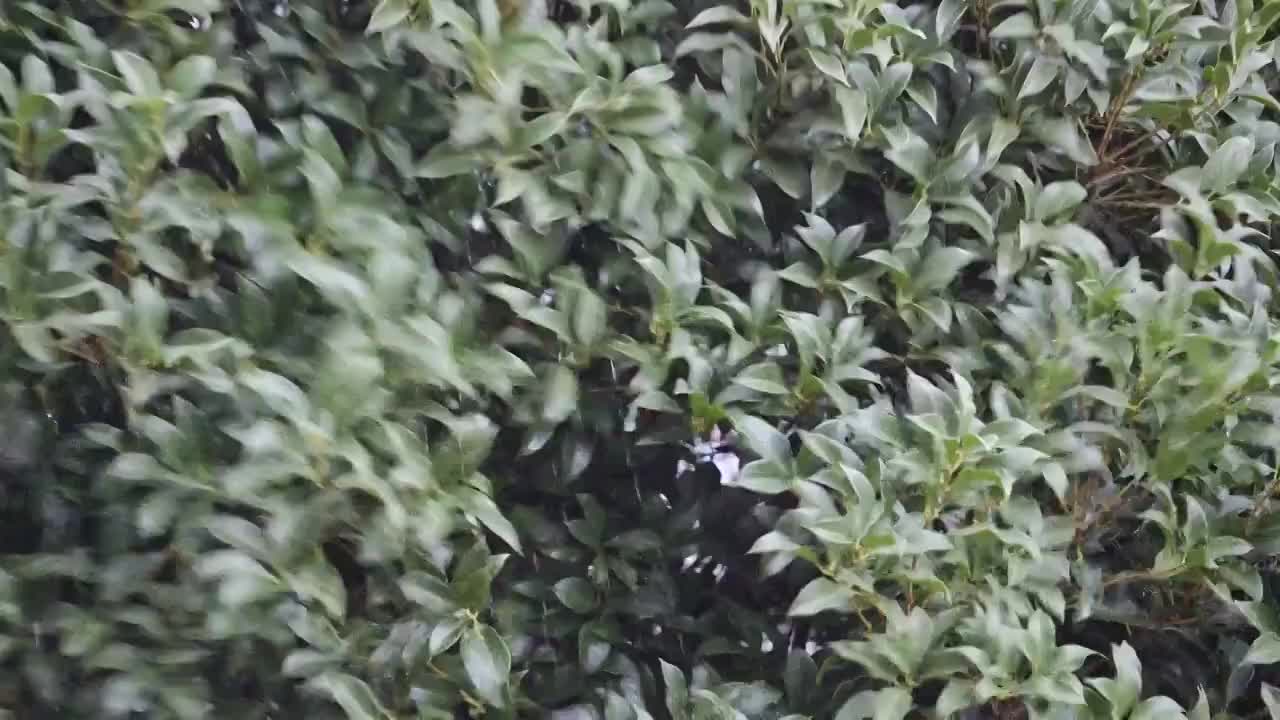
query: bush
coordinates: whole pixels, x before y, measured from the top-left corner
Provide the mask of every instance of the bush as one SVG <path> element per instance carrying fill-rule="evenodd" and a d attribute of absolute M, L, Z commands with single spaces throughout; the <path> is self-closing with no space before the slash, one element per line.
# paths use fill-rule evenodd
<path fill-rule="evenodd" d="M 0 374 L 0 529 L 0 704 L 14 718 L 539 718 L 607 720 L 1001 718 L 1280 718 L 1279 550 L 1280 344 L 1270 232 L 1279 216 L 1276 0 L 1023 0 L 890 4 L 845 0 L 751 0 L 750 7 L 681 0 L 39 0 L 0 7 Z"/>

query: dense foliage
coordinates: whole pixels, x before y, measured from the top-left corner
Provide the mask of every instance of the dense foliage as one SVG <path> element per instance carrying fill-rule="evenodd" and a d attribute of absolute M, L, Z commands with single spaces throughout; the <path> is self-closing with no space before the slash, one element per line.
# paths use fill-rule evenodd
<path fill-rule="evenodd" d="M 0 6 L 0 698 L 12 719 L 80 718 L 704 720 L 971 718 L 1280 718 L 1280 420 L 1280 278 L 1268 234 L 1280 218 L 1279 0 L 902 0 L 755 0 L 730 6 L 702 0 L 10 0 Z"/>

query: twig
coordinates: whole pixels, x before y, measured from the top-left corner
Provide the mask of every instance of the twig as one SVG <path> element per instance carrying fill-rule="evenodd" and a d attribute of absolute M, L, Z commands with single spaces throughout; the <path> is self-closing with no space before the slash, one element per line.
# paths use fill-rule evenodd
<path fill-rule="evenodd" d="M 1172 129 L 1166 128 L 1156 128 L 1148 132 L 1119 149 L 1112 155 L 1113 159 L 1117 159 L 1122 157 L 1132 149 L 1149 140 L 1154 136 L 1163 131 L 1164 135 L 1160 138 L 1159 142 L 1147 151 L 1143 156 L 1162 148 L 1175 138 L 1175 133 Z"/>
<path fill-rule="evenodd" d="M 855 612 L 862 623 L 867 633 L 870 634 L 874 632 L 874 627 L 870 621 L 869 621 L 860 607 L 855 607 Z"/>
<path fill-rule="evenodd" d="M 1097 196 L 1094 201 L 1154 201 L 1166 197 L 1166 193 L 1161 191 L 1127 192 L 1119 189 L 1110 193 Z"/>
<path fill-rule="evenodd" d="M 1126 192 L 1119 188 L 1112 192 L 1104 194 L 1100 194 L 1094 198 L 1094 202 L 1127 201 L 1159 201 L 1169 196 L 1166 192 L 1155 190 L 1152 191 Z"/>
<path fill-rule="evenodd" d="M 1185 568 L 1180 565 L 1163 571 L 1158 572 L 1151 570 L 1135 570 L 1122 572 L 1105 579 L 1102 583 L 1102 587 L 1109 587 L 1118 584 L 1143 581 L 1153 581 L 1169 579 L 1177 575 Z"/>
<path fill-rule="evenodd" d="M 1142 73 L 1143 64 L 1139 63 L 1129 74 L 1122 89 L 1113 100 L 1108 112 L 1103 136 L 1096 154 L 1106 162 L 1108 158 L 1107 150 L 1113 133 L 1120 115 L 1136 88 L 1137 82 Z"/>
<path fill-rule="evenodd" d="M 1142 209 L 1160 209 L 1168 206 L 1170 204 L 1150 201 L 1130 201 L 1120 200 L 1116 201 L 1106 200 L 1102 200 L 1102 204 L 1108 204 L 1117 207 L 1124 207 Z"/>
<path fill-rule="evenodd" d="M 1122 157 L 1132 149 L 1149 140 L 1164 128 L 1157 128 L 1146 132 L 1134 140 L 1123 146 L 1112 155 L 1112 159 L 1117 159 Z"/>
<path fill-rule="evenodd" d="M 1252 535 L 1262 514 L 1262 510 L 1270 506 L 1270 500 L 1280 488 L 1280 456 L 1278 456 L 1276 467 L 1273 472 L 1273 476 L 1258 498 L 1257 497 L 1246 521 L 1246 536 Z"/>
<path fill-rule="evenodd" d="M 1149 167 L 1137 167 L 1118 169 L 1104 173 L 1090 180 L 1089 185 L 1095 186 L 1108 181 L 1119 179 L 1126 176 L 1145 173 L 1153 169 Z"/>

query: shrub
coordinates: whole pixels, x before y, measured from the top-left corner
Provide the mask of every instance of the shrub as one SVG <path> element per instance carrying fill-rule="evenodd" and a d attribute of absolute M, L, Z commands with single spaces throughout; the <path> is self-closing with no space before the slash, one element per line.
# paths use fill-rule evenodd
<path fill-rule="evenodd" d="M 1279 216 L 1276 1 L 948 0 L 897 5 L 848 0 L 758 0 L 731 6 L 692 0 L 16 0 L 0 8 L 0 405 L 0 662 L 0 704 L 14 718 L 544 718 L 601 720 L 1003 718 L 1280 718 L 1280 586 L 1272 556 L 1280 549 L 1280 352 L 1270 231 Z"/>

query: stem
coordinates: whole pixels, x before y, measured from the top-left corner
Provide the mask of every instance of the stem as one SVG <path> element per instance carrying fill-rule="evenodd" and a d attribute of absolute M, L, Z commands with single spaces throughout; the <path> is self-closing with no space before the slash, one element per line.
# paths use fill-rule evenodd
<path fill-rule="evenodd" d="M 1102 201 L 1103 204 L 1107 204 L 1119 207 L 1123 207 L 1143 209 L 1160 209 L 1166 207 L 1169 203 L 1164 203 L 1152 201 L 1134 201 L 1118 200 L 1114 201 L 1107 199 Z"/>
<path fill-rule="evenodd" d="M 1150 570 L 1139 570 L 1122 572 L 1104 580 L 1101 586 L 1105 587 L 1132 582 L 1162 580 L 1174 577 L 1185 569 L 1181 564 L 1170 569 L 1158 572 Z"/>
<path fill-rule="evenodd" d="M 1113 157 L 1121 157 L 1134 148 L 1153 137 L 1158 133 L 1163 130 L 1165 134 L 1156 145 L 1148 150 L 1147 153 L 1153 152 L 1162 148 L 1174 139 L 1175 133 L 1173 129 L 1165 128 L 1156 128 L 1126 145 L 1116 152 Z"/>
<path fill-rule="evenodd" d="M 862 608 L 858 607 L 855 607 L 855 612 L 864 626 L 865 630 L 869 634 L 874 632 L 874 628 L 863 612 Z"/>
<path fill-rule="evenodd" d="M 1130 175 L 1146 173 L 1154 168 L 1145 167 L 1133 167 L 1113 170 L 1102 174 L 1092 179 L 1089 183 L 1090 186 L 1096 186 L 1106 182 L 1122 178 Z"/>
<path fill-rule="evenodd" d="M 1122 486 L 1091 519 L 1086 515 L 1079 519 L 1072 541 L 1076 548 L 1078 553 L 1082 554 L 1087 533 L 1094 527 L 1108 520 L 1112 514 L 1118 510 L 1124 502 L 1126 493 L 1135 485 L 1127 484 Z M 1078 507 L 1089 502 L 1091 498 L 1083 495 L 1077 483 L 1075 496 L 1072 501 L 1073 505 L 1072 512 L 1074 517 Z M 1093 491 L 1098 488 L 1093 488 L 1089 494 L 1091 496 Z"/>
<path fill-rule="evenodd" d="M 1273 476 L 1261 494 L 1257 497 L 1246 521 L 1246 537 L 1252 535 L 1264 509 L 1269 507 L 1271 499 L 1280 488 L 1280 455 L 1277 455 L 1276 467 L 1273 472 Z"/>
<path fill-rule="evenodd" d="M 1105 163 L 1109 161 L 1107 150 L 1118 119 L 1124 107 L 1131 98 L 1142 72 L 1143 65 L 1141 60 L 1138 65 L 1128 75 L 1120 93 L 1114 98 L 1108 111 L 1103 136 L 1097 153 L 1101 161 Z"/>
<path fill-rule="evenodd" d="M 995 57 L 994 49 L 991 44 L 990 37 L 990 13 L 989 0 L 977 0 L 975 4 L 975 13 L 977 20 L 977 37 L 980 50 L 985 48 L 987 58 L 994 61 Z"/>
<path fill-rule="evenodd" d="M 926 492 L 926 502 L 924 510 L 924 518 L 926 527 L 935 520 L 941 509 L 941 504 L 946 498 L 951 484 L 965 461 L 963 454 L 948 466 L 937 488 L 929 488 Z"/>
<path fill-rule="evenodd" d="M 1157 128 L 1144 133 L 1136 139 L 1123 146 L 1113 154 L 1113 158 L 1121 158 L 1127 153 L 1141 144 L 1149 140 L 1158 132 L 1164 128 Z"/>
<path fill-rule="evenodd" d="M 474 710 L 483 713 L 485 708 L 484 703 L 470 695 L 466 690 L 459 688 L 458 691 L 466 704 Z M 426 666 L 432 673 L 441 678 L 452 682 L 452 678 L 431 660 L 427 660 Z"/>
<path fill-rule="evenodd" d="M 30 129 L 26 123 L 20 123 L 17 128 L 17 136 L 16 141 L 19 171 L 24 177 L 31 177 L 34 160 L 31 156 L 33 151 Z"/>

